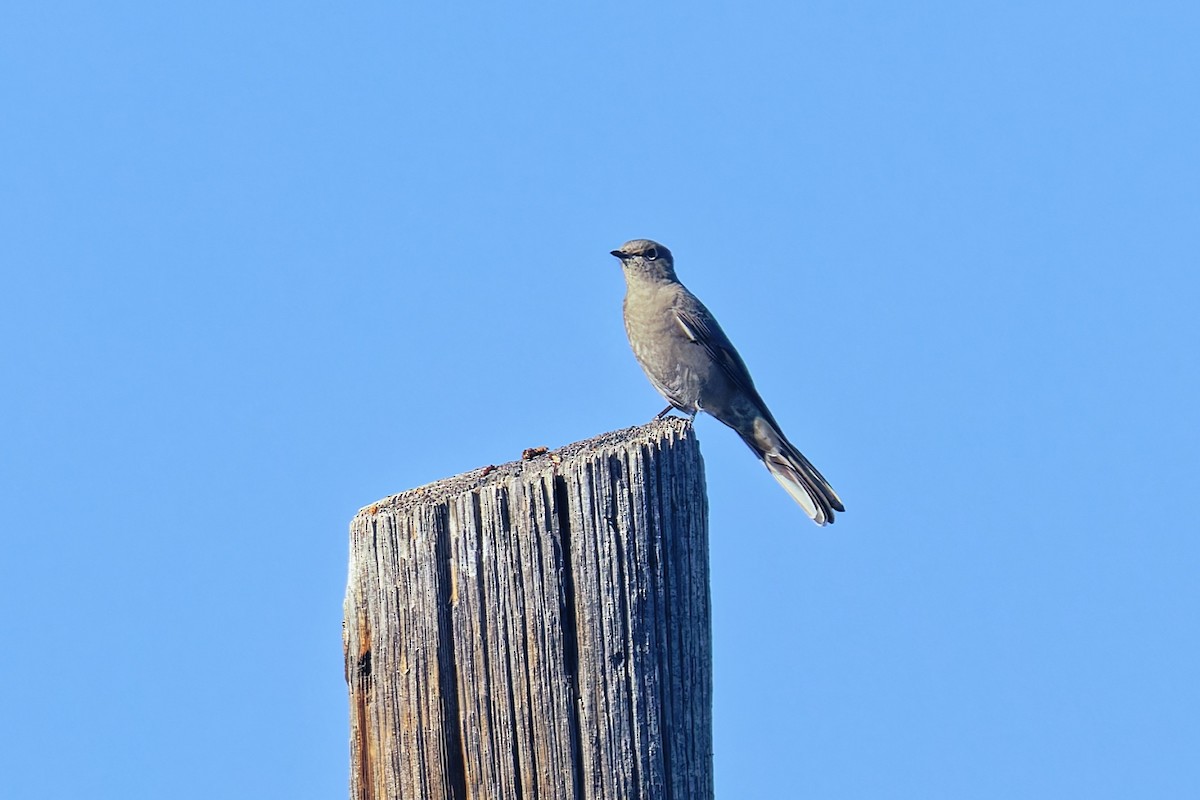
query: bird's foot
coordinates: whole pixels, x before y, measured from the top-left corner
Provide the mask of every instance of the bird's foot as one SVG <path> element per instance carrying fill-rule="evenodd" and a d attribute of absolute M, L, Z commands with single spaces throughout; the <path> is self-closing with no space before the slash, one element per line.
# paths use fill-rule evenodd
<path fill-rule="evenodd" d="M 667 416 L 672 410 L 677 410 L 675 406 L 669 405 L 657 414 L 654 418 L 655 421 L 660 420 Z M 688 412 L 679 409 L 690 421 L 694 421 L 698 413 L 699 409 Z"/>

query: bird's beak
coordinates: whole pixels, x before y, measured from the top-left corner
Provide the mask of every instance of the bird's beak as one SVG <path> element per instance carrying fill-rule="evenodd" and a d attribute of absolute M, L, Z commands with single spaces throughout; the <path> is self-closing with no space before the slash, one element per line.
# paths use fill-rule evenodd
<path fill-rule="evenodd" d="M 624 259 L 628 257 L 627 254 L 619 250 L 610 251 L 610 254 L 619 259 L 623 261 Z"/>

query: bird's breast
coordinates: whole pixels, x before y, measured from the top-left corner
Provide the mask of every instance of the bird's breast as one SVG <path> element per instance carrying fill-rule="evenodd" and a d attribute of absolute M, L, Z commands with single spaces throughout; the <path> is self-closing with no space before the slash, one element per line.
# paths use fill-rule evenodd
<path fill-rule="evenodd" d="M 693 411 L 697 408 L 700 378 L 695 368 L 696 360 L 692 351 L 698 346 L 686 337 L 673 311 L 675 297 L 673 287 L 631 287 L 626 296 L 624 306 L 624 321 L 630 344 L 636 358 L 655 388 L 673 404 L 684 410 Z"/>

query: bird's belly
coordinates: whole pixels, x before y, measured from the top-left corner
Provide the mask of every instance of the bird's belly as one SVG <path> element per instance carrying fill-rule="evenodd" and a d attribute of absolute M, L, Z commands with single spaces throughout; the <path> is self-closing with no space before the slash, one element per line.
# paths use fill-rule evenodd
<path fill-rule="evenodd" d="M 633 353 L 652 384 L 672 405 L 690 414 L 700 408 L 701 388 L 709 377 L 697 366 L 708 367 L 710 362 L 690 357 L 691 350 L 700 346 L 680 336 L 678 328 L 664 325 L 658 320 L 640 320 L 636 318 L 630 318 L 625 321 Z"/>

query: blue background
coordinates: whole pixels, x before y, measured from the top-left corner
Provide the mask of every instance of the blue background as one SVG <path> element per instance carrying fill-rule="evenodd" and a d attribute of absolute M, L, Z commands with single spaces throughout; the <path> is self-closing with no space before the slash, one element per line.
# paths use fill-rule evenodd
<path fill-rule="evenodd" d="M 1200 704 L 1197 356 L 1200 291 L 1200 13 L 1194 3 L 757 3 L 722 6 L 456 6 L 113 2 L 7 5 L 0 13 L 0 414 L 0 601 L 0 795 L 16 798 L 345 797 L 348 741 L 340 630 L 349 519 L 359 507 L 408 487 L 649 419 L 662 405 L 629 353 L 620 320 L 623 277 L 609 251 L 631 237 L 654 237 L 674 249 L 680 276 L 718 315 L 786 431 L 832 481 L 849 509 L 831 529 L 814 528 L 730 431 L 709 418 L 698 421 L 710 488 L 715 656 L 715 767 L 720 798 L 1200 797 Z"/>

